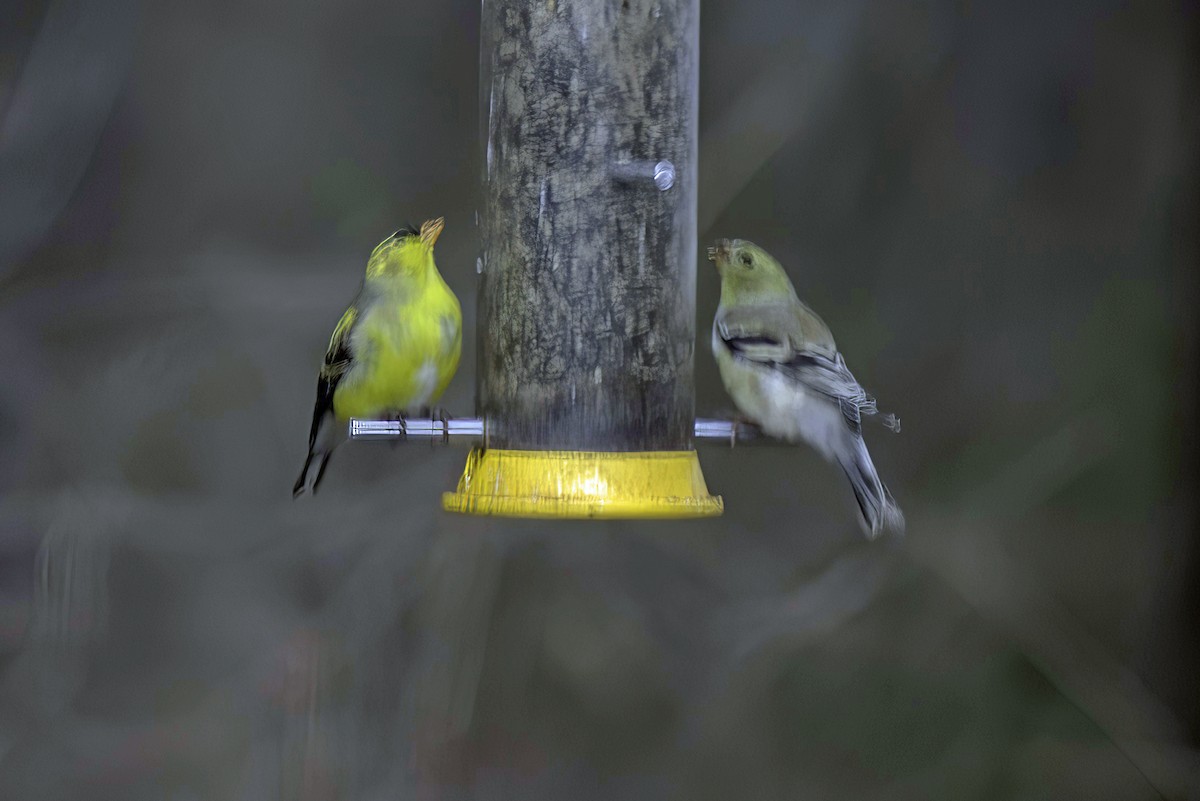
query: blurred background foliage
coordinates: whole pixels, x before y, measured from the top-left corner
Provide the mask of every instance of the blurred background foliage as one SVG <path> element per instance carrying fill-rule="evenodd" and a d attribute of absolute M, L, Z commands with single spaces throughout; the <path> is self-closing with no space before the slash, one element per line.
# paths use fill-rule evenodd
<path fill-rule="evenodd" d="M 709 486 L 726 497 L 725 517 L 696 523 L 549 523 L 458 518 L 439 512 L 439 494 L 455 482 L 463 451 L 361 444 L 340 449 L 318 498 L 294 504 L 288 490 L 303 458 L 316 368 L 331 326 L 355 289 L 369 248 L 400 225 L 445 214 L 438 264 L 469 312 L 474 306 L 479 150 L 477 2 L 129 2 L 10 0 L 0 5 L 0 693 L 0 799 L 1196 798 L 1198 760 L 1196 314 L 1197 11 L 1194 2 L 702 2 L 700 236 L 753 238 L 787 264 L 800 293 L 828 320 L 859 379 L 905 421 L 900 437 L 871 435 L 875 457 L 910 519 L 904 542 L 861 543 L 841 476 L 806 449 L 704 449 Z M 718 284 L 705 263 L 698 272 L 697 412 L 728 410 L 706 342 Z M 445 399 L 453 413 L 472 412 L 474 333 L 468 312 L 463 369 Z"/>

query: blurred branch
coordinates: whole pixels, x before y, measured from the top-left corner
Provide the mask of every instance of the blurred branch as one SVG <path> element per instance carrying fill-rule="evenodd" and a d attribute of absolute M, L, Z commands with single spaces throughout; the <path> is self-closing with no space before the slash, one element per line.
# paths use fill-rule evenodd
<path fill-rule="evenodd" d="M 768 65 L 735 101 L 726 106 L 722 116 L 702 131 L 700 139 L 700 158 L 704 180 L 698 201 L 698 233 L 706 232 L 755 175 L 802 127 L 814 104 L 813 93 L 809 87 L 815 81 L 796 78 L 803 73 L 794 50 L 781 50 L 776 52 Z M 780 102 L 780 98 L 788 98 L 788 102 Z"/>
<path fill-rule="evenodd" d="M 0 257 L 0 276 L 41 241 L 73 194 L 85 172 L 120 91 L 130 59 L 139 11 L 139 3 L 107 3 L 94 0 L 58 0 L 49 8 L 0 124 Z"/>
<path fill-rule="evenodd" d="M 851 56 L 850 40 L 859 33 L 858 17 L 866 11 L 863 3 L 851 1 L 808 12 L 812 30 L 802 32 L 821 41 L 819 57 L 814 43 L 804 35 L 790 46 L 775 45 L 754 79 L 739 89 L 735 100 L 721 104 L 722 114 L 701 129 L 699 158 L 703 173 L 698 202 L 698 233 L 703 235 L 760 170 L 808 123 L 819 115 L 822 104 L 842 97 L 847 64 Z M 731 56 L 723 53 L 705 62 L 721 64 Z M 724 46 L 737 47 L 739 43 L 721 40 Z"/>
<path fill-rule="evenodd" d="M 1200 755 L 1185 745 L 1183 730 L 1163 703 L 1056 599 L 1039 588 L 1019 559 L 1010 556 L 1000 540 L 1003 531 L 1083 474 L 1106 453 L 1107 414 L 1096 410 L 1073 420 L 1037 443 L 967 499 L 958 513 L 943 517 L 927 516 L 922 532 L 908 538 L 912 555 L 944 579 L 985 617 L 1001 626 L 1053 685 L 1096 723 L 1157 791 L 1168 798 L 1188 798 L 1191 790 L 1200 785 Z"/>
<path fill-rule="evenodd" d="M 729 659 L 730 665 L 740 667 L 769 643 L 784 638 L 793 646 L 826 636 L 843 626 L 877 599 L 879 591 L 893 571 L 893 561 L 880 548 L 853 550 L 835 560 L 816 577 L 782 598 L 776 596 L 740 603 L 719 621 L 719 629 L 738 633 Z"/>

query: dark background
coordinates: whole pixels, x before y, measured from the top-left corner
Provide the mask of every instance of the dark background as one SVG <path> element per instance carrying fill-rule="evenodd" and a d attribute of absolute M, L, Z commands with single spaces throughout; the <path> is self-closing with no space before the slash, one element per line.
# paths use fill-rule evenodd
<path fill-rule="evenodd" d="M 439 511 L 466 455 L 458 448 L 343 446 L 318 497 L 293 503 L 289 490 L 303 457 L 317 366 L 331 327 L 355 289 L 371 246 L 402 224 L 445 214 L 438 264 L 468 311 L 463 367 L 444 400 L 454 414 L 472 412 L 479 134 L 477 2 L 146 2 L 4 0 L 0 9 L 0 799 L 283 799 L 1194 798 L 1200 785 L 1197 621 L 1196 4 L 1091 2 L 799 3 L 783 0 L 702 2 L 700 236 L 753 238 L 786 263 L 801 295 L 829 321 L 856 376 L 905 422 L 900 436 L 869 430 L 874 456 L 909 518 L 903 542 L 862 542 L 841 476 L 808 449 L 703 449 L 706 480 L 727 502 L 724 518 L 696 523 L 550 523 L 459 518 Z M 706 262 L 698 268 L 697 412 L 728 409 L 706 342 L 718 284 Z"/>

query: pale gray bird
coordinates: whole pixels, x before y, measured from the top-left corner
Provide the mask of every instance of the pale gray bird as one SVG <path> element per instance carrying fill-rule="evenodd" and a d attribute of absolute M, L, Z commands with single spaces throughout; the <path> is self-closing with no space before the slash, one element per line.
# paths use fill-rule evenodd
<path fill-rule="evenodd" d="M 865 534 L 874 539 L 886 529 L 902 534 L 905 519 L 888 489 L 880 479 L 862 437 L 862 418 L 878 414 L 875 399 L 866 393 L 848 369 L 830 331 L 817 314 L 799 300 L 783 267 L 768 252 L 746 240 L 722 240 L 707 250 L 710 261 L 714 261 L 721 278 L 721 297 L 713 325 L 713 350 L 724 385 L 741 413 L 767 434 L 791 442 L 803 440 L 844 470 L 856 497 Z M 899 432 L 899 421 L 894 415 L 880 415 L 881 423 Z"/>

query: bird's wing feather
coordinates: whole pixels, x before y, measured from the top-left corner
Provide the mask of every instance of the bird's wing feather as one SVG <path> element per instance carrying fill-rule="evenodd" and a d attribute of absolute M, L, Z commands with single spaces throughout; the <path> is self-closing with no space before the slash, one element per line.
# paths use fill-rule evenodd
<path fill-rule="evenodd" d="M 744 308 L 722 309 L 717 318 L 716 324 L 720 337 L 735 355 L 747 360 L 764 364 L 773 364 L 785 362 L 795 354 L 796 327 L 786 307 L 758 307 L 751 309 Z"/>
<path fill-rule="evenodd" d="M 318 378 L 317 394 L 314 410 L 309 443 L 310 450 L 314 447 L 323 416 L 332 409 L 334 392 L 339 382 L 353 362 L 353 354 L 350 347 L 351 333 L 359 316 L 356 303 L 352 303 L 336 325 L 330 340 Z"/>
<path fill-rule="evenodd" d="M 841 354 L 832 347 L 832 338 L 814 344 L 804 337 L 803 319 L 791 309 L 774 307 L 763 309 L 746 308 L 729 310 L 718 318 L 717 329 L 722 340 L 735 358 L 781 374 L 795 381 L 808 391 L 824 396 L 837 403 L 849 426 L 856 431 L 860 428 L 862 415 L 877 414 L 876 400 L 864 390 L 849 370 Z M 889 414 L 883 423 L 898 431 L 898 420 Z"/>
<path fill-rule="evenodd" d="M 818 352 L 797 352 L 787 363 L 777 365 L 777 369 L 786 374 L 811 391 L 824 396 L 837 403 L 849 426 L 856 431 L 860 429 L 862 415 L 876 413 L 876 401 L 861 386 L 847 368 L 841 354 L 835 352 L 834 359 Z"/>

